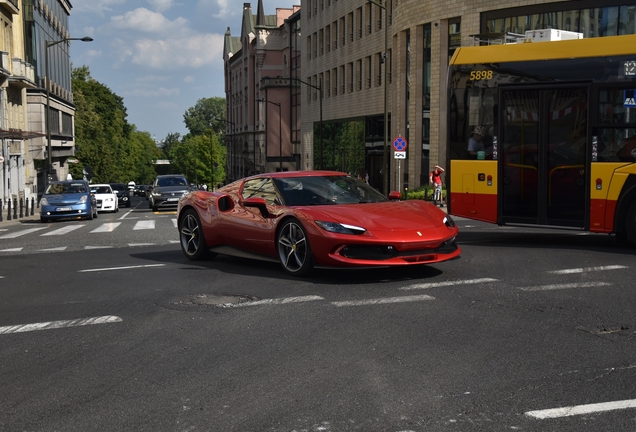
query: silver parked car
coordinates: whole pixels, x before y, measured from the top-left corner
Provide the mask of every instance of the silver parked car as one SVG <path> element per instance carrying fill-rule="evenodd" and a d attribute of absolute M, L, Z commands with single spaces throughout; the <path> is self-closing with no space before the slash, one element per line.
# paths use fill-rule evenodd
<path fill-rule="evenodd" d="M 152 188 L 149 194 L 149 207 L 154 211 L 161 209 L 176 209 L 180 199 L 193 190 L 189 185 L 186 178 L 182 175 L 158 175 L 152 185 Z"/>

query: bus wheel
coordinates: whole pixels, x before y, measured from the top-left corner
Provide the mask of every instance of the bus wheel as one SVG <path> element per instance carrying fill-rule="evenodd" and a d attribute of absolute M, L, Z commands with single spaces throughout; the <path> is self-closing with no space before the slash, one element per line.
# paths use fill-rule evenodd
<path fill-rule="evenodd" d="M 629 206 L 626 214 L 625 225 L 625 231 L 627 238 L 632 245 L 636 245 L 636 200 L 633 200 Z"/>

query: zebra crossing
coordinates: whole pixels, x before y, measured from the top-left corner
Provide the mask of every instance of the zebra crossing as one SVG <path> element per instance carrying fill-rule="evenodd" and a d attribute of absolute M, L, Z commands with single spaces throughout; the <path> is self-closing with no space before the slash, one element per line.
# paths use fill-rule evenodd
<path fill-rule="evenodd" d="M 145 246 L 163 244 L 178 243 L 177 222 L 176 217 L 137 220 L 133 219 L 120 219 L 113 221 L 98 222 L 94 221 L 81 221 L 66 223 L 53 223 L 41 226 L 16 225 L 4 229 L 0 228 L 0 256 L 20 252 L 52 252 L 81 249 L 86 250 L 110 248 L 125 246 Z"/>

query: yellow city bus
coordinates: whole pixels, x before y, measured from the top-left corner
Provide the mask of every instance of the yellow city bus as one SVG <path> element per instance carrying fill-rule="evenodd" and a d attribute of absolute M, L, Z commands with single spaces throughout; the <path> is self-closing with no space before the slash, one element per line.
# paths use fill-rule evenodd
<path fill-rule="evenodd" d="M 613 233 L 636 244 L 636 35 L 468 47 L 458 48 L 450 61 L 448 88 L 448 210 L 452 215 L 504 225 L 528 225 L 550 227 L 565 227 L 600 233 Z"/>

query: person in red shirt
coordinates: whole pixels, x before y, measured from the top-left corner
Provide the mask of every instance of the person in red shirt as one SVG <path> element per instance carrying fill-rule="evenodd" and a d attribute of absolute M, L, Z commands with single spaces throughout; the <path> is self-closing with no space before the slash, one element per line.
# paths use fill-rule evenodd
<path fill-rule="evenodd" d="M 434 170 L 430 172 L 429 179 L 430 183 L 434 185 L 434 191 L 433 200 L 435 205 L 439 205 L 439 207 L 444 207 L 442 200 L 442 182 L 441 175 L 445 170 L 438 165 L 434 165 Z"/>

